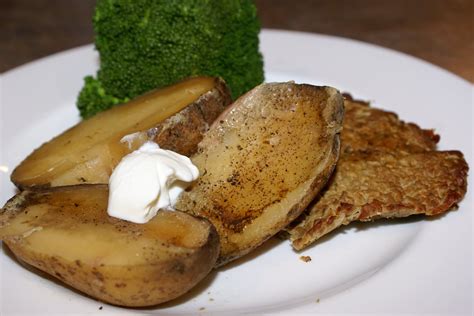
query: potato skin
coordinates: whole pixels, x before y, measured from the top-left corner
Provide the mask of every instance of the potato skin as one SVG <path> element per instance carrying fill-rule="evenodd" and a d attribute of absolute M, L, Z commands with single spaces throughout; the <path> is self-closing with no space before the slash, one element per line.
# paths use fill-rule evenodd
<path fill-rule="evenodd" d="M 71 262 L 58 257 L 29 252 L 14 242 L 5 239 L 5 243 L 18 259 L 39 269 L 80 291 L 98 300 L 115 305 L 129 307 L 143 307 L 156 305 L 169 301 L 182 295 L 191 289 L 209 273 L 210 269 L 202 270 L 202 267 L 207 265 L 209 257 L 216 256 L 216 252 L 210 247 L 206 247 L 201 251 L 191 257 L 178 258 L 151 266 L 118 267 L 104 266 L 97 267 L 84 264 L 79 261 Z M 214 233 L 209 236 L 209 244 L 215 243 L 218 234 Z"/>
<path fill-rule="evenodd" d="M 215 78 L 215 87 L 183 110 L 162 122 L 147 132 L 148 138 L 159 144 L 161 148 L 168 149 L 189 157 L 197 152 L 199 142 L 203 139 L 203 136 L 217 117 L 224 111 L 231 102 L 230 92 L 224 81 L 219 78 Z"/>
<path fill-rule="evenodd" d="M 137 254 L 144 258 L 147 257 L 147 251 L 153 255 L 142 261 L 120 265 L 107 263 L 107 259 L 101 259 L 99 255 L 94 260 L 80 259 L 89 249 L 82 247 L 74 247 L 78 257 L 51 253 L 34 247 L 29 241 L 30 236 L 47 232 L 50 228 L 58 229 L 60 224 L 49 222 L 47 215 L 37 220 L 37 225 L 43 225 L 41 229 L 13 233 L 16 217 L 35 210 L 31 206 L 44 204 L 65 192 L 72 193 L 76 190 L 86 190 L 88 194 L 93 194 L 92 190 L 107 192 L 106 186 L 98 185 L 82 185 L 77 186 L 53 188 L 49 190 L 24 191 L 8 201 L 0 214 L 0 236 L 18 259 L 43 271 L 78 290 L 94 298 L 111 304 L 132 307 L 140 307 L 156 305 L 173 299 L 187 292 L 206 276 L 214 266 L 219 252 L 219 239 L 215 228 L 204 219 L 200 219 L 181 213 L 166 215 L 179 217 L 179 222 L 196 221 L 197 226 L 206 228 L 205 240 L 195 245 L 191 242 L 179 240 L 179 233 L 169 239 L 163 238 L 157 242 L 160 246 L 158 250 L 141 249 L 141 244 L 137 244 Z M 84 218 L 95 232 L 97 239 L 108 239 L 107 231 L 101 234 L 103 225 L 111 226 L 115 225 L 123 238 L 131 238 L 132 242 L 141 238 L 129 237 L 127 234 L 149 237 L 138 225 L 115 219 L 96 218 L 95 222 L 90 221 L 96 217 Z M 75 225 L 77 218 L 71 218 L 75 222 L 66 227 L 71 231 L 84 229 L 86 235 L 88 230 Z M 66 212 L 71 205 L 62 205 L 55 215 L 62 217 L 61 212 Z M 65 199 L 57 203 L 52 209 L 60 204 L 64 204 Z M 80 206 L 77 212 L 88 211 Z M 62 234 L 69 234 L 66 229 Z M 71 200 L 72 204 L 80 202 Z M 115 247 L 112 241 L 110 248 Z M 30 221 L 22 219 L 22 223 Z M 161 237 L 158 231 L 157 239 Z M 91 243 L 90 249 L 95 248 Z"/>

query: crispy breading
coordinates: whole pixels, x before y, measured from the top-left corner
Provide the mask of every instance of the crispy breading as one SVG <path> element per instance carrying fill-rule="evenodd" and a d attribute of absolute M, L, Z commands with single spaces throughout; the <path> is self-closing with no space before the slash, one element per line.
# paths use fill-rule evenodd
<path fill-rule="evenodd" d="M 349 95 L 345 93 L 345 113 L 343 126 L 343 130 L 341 134 L 341 153 L 345 153 L 363 151 L 392 151 L 413 153 L 434 150 L 439 139 L 439 135 L 436 135 L 433 130 L 425 130 L 412 123 L 406 123 L 400 120 L 397 114 L 370 107 L 367 102 L 355 100 Z"/>
<path fill-rule="evenodd" d="M 379 218 L 387 218 L 404 217 L 415 214 L 437 215 L 453 208 L 463 197 L 466 191 L 468 165 L 459 151 L 449 151 L 441 152 L 435 151 L 436 144 L 440 137 L 431 130 L 423 130 L 414 124 L 401 122 L 395 114 L 372 108 L 365 103 L 346 98 L 346 114 L 341 135 L 343 149 L 334 174 L 324 192 L 308 208 L 302 217 L 288 230 L 293 247 L 298 250 L 305 248 L 316 240 L 340 226 L 356 220 L 369 221 Z"/>
<path fill-rule="evenodd" d="M 437 152 L 432 151 L 413 154 L 405 154 L 384 152 L 363 154 L 359 153 L 343 155 L 338 162 L 337 169 L 331 183 L 318 201 L 309 207 L 309 213 L 299 224 L 290 230 L 293 247 L 298 250 L 302 249 L 322 236 L 342 225 L 346 225 L 355 220 L 370 221 L 379 218 L 389 218 L 404 217 L 415 214 L 437 215 L 450 209 L 460 201 L 466 192 L 466 177 L 468 168 L 462 154 L 458 151 Z"/>

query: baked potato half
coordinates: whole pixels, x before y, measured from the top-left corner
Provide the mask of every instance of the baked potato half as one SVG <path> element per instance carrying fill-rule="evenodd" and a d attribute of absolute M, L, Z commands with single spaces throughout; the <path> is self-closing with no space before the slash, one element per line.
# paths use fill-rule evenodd
<path fill-rule="evenodd" d="M 209 126 L 231 101 L 229 90 L 221 79 L 207 77 L 197 77 L 188 79 L 171 86 L 149 92 L 125 104 L 114 107 L 76 125 L 35 150 L 12 172 L 11 181 L 20 188 L 39 186 L 60 186 L 87 183 L 108 183 L 109 176 L 122 157 L 136 149 L 147 140 L 153 140 L 163 148 L 172 150 L 188 156 L 195 152 L 203 134 Z M 124 141 L 120 142 L 124 136 L 133 134 Z"/>
<path fill-rule="evenodd" d="M 334 169 L 339 153 L 339 133 L 342 127 L 344 108 L 342 95 L 335 88 L 289 83 L 274 83 L 260 85 L 240 98 L 220 116 L 203 138 L 198 151 L 191 159 L 201 172 L 200 178 L 178 197 L 176 208 L 187 213 L 209 219 L 216 227 L 221 239 L 221 253 L 217 263 L 220 265 L 246 254 L 285 227 L 301 213 L 325 184 Z"/>
<path fill-rule="evenodd" d="M 212 225 L 207 220 L 194 217 L 181 212 L 161 211 L 152 220 L 145 224 L 135 224 L 108 216 L 106 211 L 108 195 L 107 185 L 78 185 L 21 192 L 6 203 L 0 214 L 0 238 L 8 246 L 18 259 L 47 273 L 78 290 L 102 301 L 117 305 L 134 307 L 155 305 L 176 298 L 189 290 L 207 275 L 215 264 L 219 251 L 219 242 L 217 233 Z"/>

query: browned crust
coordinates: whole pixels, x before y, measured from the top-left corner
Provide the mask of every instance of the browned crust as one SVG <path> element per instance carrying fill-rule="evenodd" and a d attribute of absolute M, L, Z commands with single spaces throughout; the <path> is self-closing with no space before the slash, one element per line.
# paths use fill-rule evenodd
<path fill-rule="evenodd" d="M 434 150 L 439 139 L 439 135 L 435 134 L 433 130 L 426 130 L 413 123 L 407 123 L 399 119 L 397 114 L 379 109 L 370 107 L 367 102 L 352 99 L 349 95 L 345 94 L 345 107 L 346 109 L 343 128 L 341 135 L 341 153 L 347 153 L 361 151 L 370 151 L 374 150 L 383 151 L 393 151 L 413 153 Z"/>
<path fill-rule="evenodd" d="M 310 209 L 309 215 L 298 225 L 291 230 L 291 237 L 294 248 L 299 250 L 341 225 L 346 225 L 355 220 L 368 221 L 380 218 L 387 218 L 404 217 L 416 214 L 436 215 L 444 212 L 454 207 L 463 197 L 466 191 L 468 166 L 462 154 L 456 150 L 445 152 L 429 152 L 404 155 L 405 154 L 378 153 L 347 155 L 339 160 L 333 181 L 321 197 Z"/>
<path fill-rule="evenodd" d="M 333 176 L 324 191 L 288 230 L 294 248 L 300 251 L 324 235 L 342 225 L 346 225 L 355 220 L 368 221 L 383 218 L 406 217 L 414 214 L 437 215 L 454 208 L 466 193 L 468 166 L 462 154 L 458 151 L 439 152 L 435 150 L 439 137 L 431 130 L 424 130 L 412 123 L 405 123 L 399 120 L 396 114 L 369 107 L 368 103 L 354 100 L 346 96 L 346 113 L 343 131 L 341 135 L 343 151 Z"/>

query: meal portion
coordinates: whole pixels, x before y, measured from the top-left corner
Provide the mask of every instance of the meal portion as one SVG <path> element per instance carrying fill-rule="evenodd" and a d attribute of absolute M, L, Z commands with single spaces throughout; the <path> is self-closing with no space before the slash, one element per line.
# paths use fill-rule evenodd
<path fill-rule="evenodd" d="M 452 209 L 465 195 L 467 188 L 467 176 L 468 166 L 461 152 L 457 151 L 436 151 L 436 144 L 440 138 L 431 130 L 424 130 L 412 123 L 405 123 L 399 120 L 396 114 L 372 108 L 365 102 L 353 100 L 350 96 L 346 96 L 345 103 L 346 110 L 341 138 L 341 155 L 334 173 L 327 187 L 298 220 L 288 228 L 293 247 L 298 250 L 303 249 L 324 235 L 342 225 L 346 225 L 353 221 L 370 221 L 380 218 L 389 218 L 404 217 L 415 214 L 437 215 Z"/>
<path fill-rule="evenodd" d="M 157 139 L 150 129 L 158 120 L 149 120 L 150 124 L 139 124 L 153 116 L 133 116 L 140 104 L 148 105 L 154 101 L 132 101 L 86 120 L 40 147 L 19 166 L 28 179 L 38 179 L 28 174 L 38 171 L 35 167 L 42 164 L 44 172 L 49 172 L 59 158 L 65 159 L 76 178 L 104 184 L 98 185 L 59 182 L 54 176 L 65 179 L 62 173 L 49 173 L 49 182 L 17 182 L 23 190 L 5 205 L 0 216 L 0 237 L 20 260 L 33 265 L 81 291 L 106 302 L 126 306 L 150 306 L 172 299 L 189 290 L 213 268 L 246 254 L 283 229 L 303 211 L 326 183 L 333 171 L 339 155 L 339 133 L 342 127 L 344 108 L 342 95 L 334 88 L 291 83 L 273 83 L 258 86 L 227 107 L 203 135 L 202 141 L 197 137 L 185 139 L 199 149 L 190 159 L 197 167 L 200 177 L 178 197 L 173 212 L 155 209 L 137 224 L 110 216 L 109 178 L 109 173 L 102 170 L 103 165 L 79 161 L 74 165 L 71 158 L 94 157 L 88 153 L 116 146 L 123 149 L 115 157 L 122 160 L 110 180 L 110 193 L 114 187 L 112 180 L 125 159 L 138 154 L 146 144 L 125 157 L 126 152 L 145 140 L 157 146 Z M 139 185 L 131 181 L 127 191 L 127 181 L 136 175 L 131 168 L 119 182 L 126 184 L 118 193 L 124 195 L 120 201 L 127 204 Z M 171 108 L 194 101 L 167 98 L 165 102 L 153 102 L 159 113 L 167 103 Z M 108 133 L 107 122 L 124 122 L 120 126 L 134 126 L 133 131 L 127 128 Z M 181 91 L 181 83 L 153 93 L 162 96 L 167 91 Z M 170 137 L 180 133 L 182 126 L 173 123 L 168 128 Z M 181 117 L 186 126 L 188 106 L 183 105 L 181 111 L 172 115 Z M 209 89 L 201 89 L 195 100 L 209 100 Z M 152 204 L 161 198 L 163 188 L 156 188 L 155 199 L 145 203 Z M 81 136 L 88 140 L 98 138 L 88 146 L 80 143 Z M 87 174 L 81 174 L 81 165 L 87 166 Z M 76 142 L 78 146 L 62 147 Z M 135 146 L 128 146 L 131 137 Z M 209 105 L 203 101 L 201 109 Z M 217 109 L 224 109 L 219 102 Z"/>
<path fill-rule="evenodd" d="M 210 125 L 231 102 L 229 89 L 221 79 L 209 77 L 194 77 L 165 88 L 153 90 L 123 105 L 112 108 L 78 124 L 34 151 L 12 172 L 11 179 L 18 187 L 73 185 L 83 183 L 108 183 L 109 176 L 122 157 L 136 149 L 148 140 L 152 140 L 165 149 L 169 149 L 184 155 L 192 155 L 197 149 L 197 145 Z"/>
<path fill-rule="evenodd" d="M 10 178 L 20 191 L 0 210 L 0 238 L 18 259 L 43 271 L 91 297 L 116 305 L 132 307 L 153 306 L 173 299 L 185 293 L 206 277 L 211 270 L 249 253 L 277 233 L 285 230 L 295 250 L 301 250 L 336 228 L 349 222 L 408 216 L 414 214 L 436 215 L 454 208 L 466 193 L 468 165 L 459 151 L 435 151 L 439 136 L 414 124 L 401 122 L 395 114 L 373 108 L 346 95 L 345 99 L 335 88 L 291 83 L 263 83 L 263 61 L 258 49 L 259 24 L 252 1 L 219 0 L 201 1 L 99 0 L 94 14 L 94 26 L 101 65 L 96 77 L 87 77 L 77 102 L 83 121 L 36 149 L 14 169 Z"/>
<path fill-rule="evenodd" d="M 221 238 L 221 251 L 218 264 L 221 265 L 247 253 L 284 228 L 301 213 L 324 185 L 334 169 L 339 153 L 339 133 L 342 125 L 343 111 L 343 100 L 338 91 L 332 88 L 290 83 L 272 83 L 258 86 L 237 100 L 215 123 L 205 135 L 203 140 L 200 144 L 198 153 L 190 158 L 203 174 L 179 197 L 175 208 L 191 214 L 209 219 L 215 226 Z"/>
<path fill-rule="evenodd" d="M 435 151 L 439 137 L 431 130 L 423 130 L 414 124 L 401 122 L 395 114 L 372 108 L 366 103 L 345 98 L 334 88 L 291 83 L 273 83 L 257 86 L 230 105 L 223 81 L 207 78 L 198 78 L 185 81 L 104 112 L 75 126 L 34 151 L 12 174 L 12 179 L 23 191 L 7 202 L 0 214 L 0 237 L 19 259 L 40 269 L 90 296 L 109 303 L 124 306 L 150 306 L 171 300 L 188 291 L 213 269 L 248 253 L 279 232 L 286 230 L 295 249 L 303 249 L 325 234 L 354 220 L 364 221 L 421 214 L 434 215 L 451 210 L 466 193 L 468 165 L 459 151 Z M 141 190 L 131 179 L 133 170 L 118 180 L 122 185 L 118 204 L 128 203 L 132 192 L 147 191 L 150 196 L 137 224 L 111 216 L 108 183 L 110 174 L 119 161 L 139 153 L 144 146 L 157 147 L 147 154 L 161 150 L 157 144 L 169 144 L 179 151 L 181 139 L 185 143 L 183 152 L 192 154 L 188 160 L 200 175 L 166 208 L 153 207 L 166 192 L 166 188 Z M 192 97 L 183 100 L 168 92 L 182 93 L 182 86 L 194 81 L 210 83 L 204 88 L 193 90 Z M 167 107 L 175 110 L 156 119 L 149 104 L 160 114 Z M 60 172 L 52 172 L 57 165 Z"/>
<path fill-rule="evenodd" d="M 148 306 L 171 300 L 185 293 L 206 276 L 214 266 L 219 253 L 219 239 L 214 227 L 207 220 L 182 213 L 163 210 L 147 223 L 137 224 L 107 216 L 108 185 L 80 185 L 23 191 L 10 200 L 4 207 L 0 216 L 0 237 L 20 261 L 30 264 L 78 290 L 104 302 L 125 306 Z"/>

